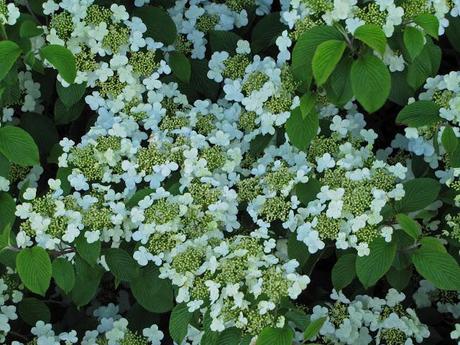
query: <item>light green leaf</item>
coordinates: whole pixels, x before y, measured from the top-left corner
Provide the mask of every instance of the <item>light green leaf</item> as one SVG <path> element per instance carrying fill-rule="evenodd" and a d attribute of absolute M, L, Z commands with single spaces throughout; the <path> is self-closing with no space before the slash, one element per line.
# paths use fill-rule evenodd
<path fill-rule="evenodd" d="M 403 37 L 404 44 L 407 51 L 411 60 L 414 60 L 422 51 L 425 44 L 425 40 L 424 35 L 421 31 L 414 27 L 406 26 L 404 30 Z"/>
<path fill-rule="evenodd" d="M 383 277 L 390 268 L 395 257 L 397 247 L 395 243 L 387 243 L 382 237 L 378 237 L 369 244 L 370 254 L 367 256 L 358 256 L 356 259 L 356 271 L 358 278 L 365 288 L 375 285 L 379 279 Z"/>
<path fill-rule="evenodd" d="M 403 231 L 416 240 L 421 236 L 421 227 L 418 222 L 417 222 L 410 217 L 404 214 L 397 214 L 396 219 Z"/>
<path fill-rule="evenodd" d="M 33 292 L 41 295 L 45 295 L 50 283 L 52 272 L 51 262 L 47 252 L 41 247 L 35 247 L 22 249 L 16 257 L 16 265 L 19 276 L 26 287 Z"/>
<path fill-rule="evenodd" d="M 451 290 L 456 291 L 460 290 L 460 267 L 455 259 L 451 255 L 446 252 L 440 251 L 437 248 L 424 244 L 412 254 L 412 260 L 418 273 L 438 288 L 444 290 Z"/>
<path fill-rule="evenodd" d="M 57 45 L 46 45 L 40 49 L 40 55 L 56 68 L 60 75 L 66 82 L 70 84 L 74 82 L 76 75 L 76 64 L 74 55 L 68 49 L 63 46 Z"/>
<path fill-rule="evenodd" d="M 183 340 L 187 334 L 189 324 L 192 318 L 193 314 L 189 312 L 186 303 L 182 303 L 175 306 L 171 313 L 169 324 L 169 333 L 172 338 L 176 343 L 181 344 Z"/>
<path fill-rule="evenodd" d="M 306 328 L 304 332 L 304 339 L 307 340 L 317 336 L 320 330 L 327 319 L 326 317 L 321 317 L 310 322 Z"/>
<path fill-rule="evenodd" d="M 73 288 L 75 284 L 75 272 L 72 264 L 67 260 L 63 258 L 56 258 L 52 264 L 52 275 L 56 283 L 65 293 L 69 293 Z"/>
<path fill-rule="evenodd" d="M 314 54 L 312 62 L 312 68 L 313 74 L 318 85 L 324 84 L 334 70 L 341 58 L 346 47 L 346 43 L 344 41 L 334 40 L 329 40 L 320 44 L 317 48 Z"/>
<path fill-rule="evenodd" d="M 418 127 L 429 126 L 439 121 L 439 111 L 440 107 L 435 103 L 431 101 L 425 100 L 421 100 L 413 102 L 407 105 L 401 110 L 397 116 L 396 121 L 399 123 L 404 124 L 410 127 Z"/>
<path fill-rule="evenodd" d="M 294 337 L 294 332 L 289 328 L 266 328 L 261 331 L 257 339 L 256 345 L 292 345 L 293 335 Z"/>
<path fill-rule="evenodd" d="M 402 213 L 406 213 L 420 210 L 428 206 L 436 200 L 441 189 L 440 183 L 436 180 L 429 178 L 416 178 L 411 180 L 410 180 L 403 183 L 405 194 L 403 198 L 395 203 L 395 208 L 398 212 Z"/>
<path fill-rule="evenodd" d="M 127 252 L 122 249 L 116 248 L 110 248 L 105 252 L 105 256 L 106 262 L 109 268 L 111 273 L 119 280 L 124 281 L 131 281 L 139 275 L 139 267 L 136 262 Z"/>
<path fill-rule="evenodd" d="M 3 80 L 15 63 L 21 53 L 21 48 L 14 42 L 6 40 L 0 42 L 0 62 L 1 60 L 0 69 L 0 81 Z"/>
<path fill-rule="evenodd" d="M 356 98 L 368 112 L 372 113 L 382 107 L 390 94 L 391 80 L 390 74 L 385 64 L 380 59 L 375 56 L 370 54 L 366 54 L 353 62 L 351 70 L 351 81 L 353 92 Z"/>
<path fill-rule="evenodd" d="M 182 82 L 187 83 L 190 81 L 191 71 L 191 67 L 190 62 L 184 54 L 179 52 L 170 52 L 169 64 L 174 75 Z"/>
<path fill-rule="evenodd" d="M 374 50 L 378 52 L 383 55 L 385 51 L 386 47 L 387 41 L 385 34 L 379 25 L 371 24 L 365 24 L 358 27 L 353 34 L 355 38 L 363 42 Z"/>
<path fill-rule="evenodd" d="M 356 258 L 356 254 L 344 254 L 339 257 L 332 269 L 332 275 L 331 273 L 332 282 L 334 287 L 337 291 L 341 290 L 350 284 L 356 276 L 355 264 Z"/>
<path fill-rule="evenodd" d="M 27 132 L 20 128 L 12 126 L 5 126 L 0 128 L 0 151 L 9 161 L 22 166 L 32 166 L 39 163 L 39 155 L 38 148 L 31 136 Z"/>
<path fill-rule="evenodd" d="M 423 13 L 414 18 L 414 22 L 423 28 L 426 33 L 434 38 L 438 38 L 439 26 L 439 22 L 436 16 L 432 14 L 427 13 Z"/>
<path fill-rule="evenodd" d="M 304 82 L 309 82 L 312 77 L 312 61 L 314 53 L 318 45 L 327 40 L 338 40 L 342 39 L 342 36 L 338 30 L 330 26 L 324 26 L 316 26 L 303 33 L 297 41 L 293 49 L 292 58 L 292 72 L 296 80 Z"/>

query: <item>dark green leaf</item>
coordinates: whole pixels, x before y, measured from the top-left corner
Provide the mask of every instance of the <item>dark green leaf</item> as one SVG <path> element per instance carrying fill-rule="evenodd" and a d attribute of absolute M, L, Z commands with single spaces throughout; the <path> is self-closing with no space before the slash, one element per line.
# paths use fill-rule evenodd
<path fill-rule="evenodd" d="M 187 334 L 188 330 L 188 326 L 192 318 L 193 314 L 189 312 L 186 304 L 182 303 L 175 306 L 172 311 L 171 316 L 169 322 L 169 332 L 171 336 L 176 343 L 181 344 L 183 340 Z"/>
<path fill-rule="evenodd" d="M 341 290 L 350 284 L 356 276 L 355 266 L 356 254 L 345 254 L 340 256 L 335 264 L 332 269 L 332 276 L 331 274 L 332 282 L 334 287 L 337 291 Z"/>
<path fill-rule="evenodd" d="M 59 98 L 64 106 L 67 108 L 70 108 L 80 100 L 84 94 L 86 90 L 86 83 L 76 84 L 72 84 L 66 87 L 62 86 L 62 84 L 57 81 L 56 84 L 56 88 Z"/>
<path fill-rule="evenodd" d="M 4 230 L 6 226 L 12 226 L 16 217 L 15 214 L 16 207 L 16 203 L 11 195 L 5 192 L 0 192 L 0 232 Z"/>
<path fill-rule="evenodd" d="M 191 67 L 190 62 L 185 55 L 179 52 L 170 52 L 169 64 L 174 75 L 182 82 L 187 83 L 190 81 L 191 71 Z"/>
<path fill-rule="evenodd" d="M 75 259 L 75 264 L 76 276 L 74 288 L 72 289 L 71 294 L 72 301 L 79 307 L 83 306 L 87 304 L 92 300 L 96 293 L 100 283 L 103 274 L 103 270 L 99 266 L 95 265 L 94 267 L 90 266 L 85 260 L 83 260 L 78 254 Z"/>
<path fill-rule="evenodd" d="M 423 13 L 414 18 L 414 22 L 423 28 L 426 33 L 434 38 L 438 38 L 439 26 L 439 22 L 436 16 L 432 14 L 427 13 Z M 449 20 L 449 24 L 451 24 L 450 22 Z"/>
<path fill-rule="evenodd" d="M 119 280 L 124 281 L 130 281 L 139 275 L 139 267 L 135 261 L 127 252 L 122 249 L 116 248 L 110 248 L 105 252 L 105 256 L 106 262 L 109 268 L 111 273 Z"/>
<path fill-rule="evenodd" d="M 261 331 L 257 339 L 256 345 L 292 345 L 292 342 L 294 334 L 290 328 L 266 328 Z"/>
<path fill-rule="evenodd" d="M 319 332 L 327 318 L 325 317 L 321 317 L 310 322 L 304 332 L 304 340 L 308 340 L 317 336 Z"/>
<path fill-rule="evenodd" d="M 31 326 L 35 326 L 37 321 L 42 321 L 46 323 L 50 321 L 51 314 L 49 309 L 46 304 L 42 301 L 35 298 L 24 298 L 18 305 L 17 309 L 19 315 L 24 322 Z"/>
<path fill-rule="evenodd" d="M 421 31 L 414 27 L 406 26 L 404 30 L 403 38 L 405 47 L 408 53 L 411 60 L 413 60 L 422 52 L 425 42 L 424 34 Z"/>
<path fill-rule="evenodd" d="M 40 49 L 40 55 L 56 68 L 61 76 L 66 82 L 70 84 L 74 82 L 76 75 L 76 64 L 74 55 L 68 49 L 63 46 L 57 45 L 46 45 Z"/>
<path fill-rule="evenodd" d="M 397 214 L 396 219 L 404 232 L 406 233 L 415 240 L 419 238 L 421 234 L 421 226 L 414 220 L 408 216 L 404 214 Z"/>
<path fill-rule="evenodd" d="M 86 262 L 92 266 L 94 266 L 99 258 L 101 250 L 101 243 L 99 240 L 92 243 L 88 243 L 86 237 L 82 234 L 75 240 L 75 244 L 77 252 Z"/>
<path fill-rule="evenodd" d="M 356 273 L 358 278 L 365 288 L 375 285 L 378 280 L 384 276 L 391 266 L 396 254 L 396 243 L 387 243 L 383 238 L 379 237 L 371 242 L 369 246 L 370 252 L 369 256 L 358 256 L 356 259 Z"/>
<path fill-rule="evenodd" d="M 65 293 L 69 293 L 73 288 L 75 284 L 75 272 L 72 264 L 67 260 L 63 258 L 56 258 L 52 264 L 52 275 L 56 283 Z"/>
<path fill-rule="evenodd" d="M 446 126 L 443 131 L 442 134 L 441 141 L 443 146 L 447 153 L 451 155 L 453 155 L 459 145 L 459 139 L 455 134 L 454 130 L 450 126 Z"/>
<path fill-rule="evenodd" d="M 44 29 L 37 27 L 37 24 L 30 20 L 26 20 L 24 21 L 23 21 L 20 27 L 20 37 L 23 38 L 28 38 L 37 36 L 42 34 Z"/>
<path fill-rule="evenodd" d="M 225 51 L 231 54 L 235 53 L 238 41 L 241 40 L 241 37 L 234 33 L 230 31 L 221 31 L 213 30 L 209 32 L 210 47 L 213 52 L 220 51 Z"/>
<path fill-rule="evenodd" d="M 416 178 L 403 183 L 403 185 L 405 192 L 405 196 L 400 200 L 396 202 L 395 207 L 398 212 L 403 213 L 411 212 L 415 211 L 420 210 L 428 206 L 436 200 L 440 191 L 441 186 L 438 181 L 430 178 Z"/>
<path fill-rule="evenodd" d="M 252 34 L 251 39 L 252 39 L 251 46 L 253 52 L 258 53 L 263 50 L 273 45 L 278 37 L 283 31 L 287 29 L 286 25 L 282 23 L 279 12 L 274 12 L 267 15 L 263 16 L 261 20 L 256 24 L 252 30 Z"/>
<path fill-rule="evenodd" d="M 0 65 L 0 81 L 3 80 L 17 60 L 21 53 L 21 48 L 14 42 L 6 40 L 0 42 L 0 61 L 2 62 Z"/>
<path fill-rule="evenodd" d="M 176 39 L 177 34 L 177 30 L 174 22 L 171 18 L 167 12 L 160 8 L 150 6 L 137 9 L 133 11 L 134 15 L 142 19 L 143 23 L 147 26 L 147 30 L 144 35 L 148 37 L 152 37 L 155 41 L 159 41 L 167 45 L 173 44 Z"/>
<path fill-rule="evenodd" d="M 396 121 L 399 123 L 404 124 L 411 127 L 418 127 L 429 126 L 434 124 L 439 121 L 439 111 L 440 107 L 432 101 L 424 100 L 420 100 L 407 105 L 401 110 L 397 116 Z"/>

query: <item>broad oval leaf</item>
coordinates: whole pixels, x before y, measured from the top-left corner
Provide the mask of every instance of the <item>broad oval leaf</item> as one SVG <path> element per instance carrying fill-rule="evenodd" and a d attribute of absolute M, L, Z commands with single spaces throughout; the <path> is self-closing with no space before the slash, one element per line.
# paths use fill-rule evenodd
<path fill-rule="evenodd" d="M 40 55 L 56 68 L 60 75 L 66 82 L 70 84 L 74 82 L 76 75 L 76 64 L 74 55 L 66 48 L 62 46 L 58 45 L 47 45 L 40 49 Z"/>
<path fill-rule="evenodd" d="M 63 258 L 56 258 L 52 264 L 52 275 L 56 283 L 65 293 L 69 293 L 73 288 L 75 284 L 75 273 L 73 265 L 67 260 Z"/>
<path fill-rule="evenodd" d="M 262 330 L 257 339 L 256 344 L 257 345 L 292 345 L 293 335 L 294 337 L 294 332 L 289 328 L 273 328 L 269 327 L 271 328 L 266 328 Z"/>
<path fill-rule="evenodd" d="M 133 11 L 134 15 L 142 19 L 143 23 L 147 26 L 147 30 L 145 34 L 146 37 L 151 37 L 156 41 L 161 42 L 167 45 L 173 44 L 176 39 L 177 35 L 177 31 L 176 26 L 174 22 L 166 11 L 158 7 L 149 6 L 137 9 Z"/>
<path fill-rule="evenodd" d="M 0 128 L 0 151 L 9 161 L 22 166 L 32 166 L 39 163 L 39 153 L 38 148 L 31 135 L 19 127 L 7 126 Z"/>
<path fill-rule="evenodd" d="M 130 281 L 139 275 L 139 267 L 133 258 L 127 252 L 122 249 L 116 248 L 109 248 L 105 253 L 105 259 L 111 273 L 118 279 L 124 281 Z"/>
<path fill-rule="evenodd" d="M 356 258 L 356 254 L 345 254 L 340 256 L 333 267 L 331 276 L 333 285 L 337 291 L 341 290 L 350 284 L 356 276 L 355 264 Z"/>
<path fill-rule="evenodd" d="M 363 42 L 374 50 L 378 52 L 383 55 L 385 51 L 386 47 L 387 41 L 385 34 L 381 28 L 381 27 L 375 24 L 365 24 L 358 27 L 353 34 L 355 38 Z"/>
<path fill-rule="evenodd" d="M 16 257 L 16 266 L 20 279 L 28 289 L 33 292 L 44 296 L 49 286 L 52 274 L 52 270 L 51 261 L 47 252 L 41 247 L 36 246 L 36 247 L 22 249 Z"/>
<path fill-rule="evenodd" d="M 429 126 L 438 122 L 440 118 L 439 113 L 440 107 L 435 103 L 431 101 L 425 100 L 420 100 L 414 102 L 407 105 L 401 110 L 397 116 L 396 121 L 399 123 L 404 124 L 411 127 L 416 127 Z"/>
<path fill-rule="evenodd" d="M 341 58 L 346 47 L 346 43 L 344 41 L 334 40 L 329 40 L 320 44 L 317 48 L 314 54 L 312 62 L 312 66 L 313 74 L 318 85 L 324 84 L 334 70 Z"/>
<path fill-rule="evenodd" d="M 380 59 L 375 56 L 370 54 L 367 54 L 354 61 L 351 70 L 351 83 L 354 95 L 361 105 L 370 113 L 374 112 L 383 106 L 390 93 L 391 81 L 390 74 L 387 67 Z"/>
<path fill-rule="evenodd" d="M 21 48 L 13 41 L 4 40 L 0 42 L 0 62 L 1 60 L 0 69 L 0 81 L 3 80 L 17 60 L 21 53 Z"/>

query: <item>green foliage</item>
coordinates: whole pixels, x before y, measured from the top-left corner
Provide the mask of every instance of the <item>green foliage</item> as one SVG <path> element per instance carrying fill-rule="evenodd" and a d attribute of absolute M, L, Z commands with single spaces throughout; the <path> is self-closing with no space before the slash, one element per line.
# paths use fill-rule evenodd
<path fill-rule="evenodd" d="M 315 103 L 313 96 L 309 94 L 302 96 L 301 105 L 293 110 L 285 126 L 287 134 L 291 143 L 299 149 L 305 151 L 308 147 L 311 141 L 317 134 L 319 123 L 318 115 L 314 107 Z"/>
<path fill-rule="evenodd" d="M 387 42 L 386 36 L 380 27 L 374 24 L 364 24 L 356 29 L 354 33 L 354 37 L 359 40 L 363 42 L 374 50 L 378 52 L 383 55 L 384 54 Z"/>
<path fill-rule="evenodd" d="M 176 343 L 181 343 L 187 334 L 189 324 L 192 318 L 193 314 L 189 312 L 186 304 L 179 304 L 174 307 L 171 313 L 169 324 L 169 331 L 171 336 Z"/>
<path fill-rule="evenodd" d="M 26 287 L 31 291 L 44 296 L 47 291 L 50 284 L 52 269 L 51 261 L 47 252 L 42 248 L 37 246 L 35 247 L 22 249 L 16 257 L 16 265 L 19 276 Z"/>
<path fill-rule="evenodd" d="M 3 61 L 0 65 L 0 81 L 4 79 L 17 60 L 21 53 L 21 48 L 14 42 L 5 40 L 0 42 L 0 61 Z"/>
<path fill-rule="evenodd" d="M 344 254 L 339 257 L 333 267 L 331 273 L 332 283 L 335 289 L 338 291 L 343 289 L 351 283 L 356 276 L 355 264 L 356 260 L 356 255 L 352 254 Z"/>
<path fill-rule="evenodd" d="M 321 85 L 325 83 L 333 71 L 340 60 L 344 51 L 345 51 L 346 45 L 345 41 L 333 40 L 329 40 L 320 44 L 317 48 L 313 57 L 312 66 L 313 74 L 318 85 Z"/>
<path fill-rule="evenodd" d="M 63 258 L 56 258 L 52 264 L 52 276 L 57 284 L 65 293 L 69 293 L 73 288 L 75 284 L 75 272 L 72 263 L 67 260 Z"/>
<path fill-rule="evenodd" d="M 262 330 L 256 341 L 256 345 L 291 345 L 293 338 L 294 334 L 291 328 L 266 328 Z"/>
<path fill-rule="evenodd" d="M 66 82 L 70 84 L 74 82 L 76 75 L 76 65 L 75 58 L 71 52 L 66 48 L 62 46 L 58 45 L 47 45 L 40 49 L 40 55 L 56 68 L 61 76 Z"/>
<path fill-rule="evenodd" d="M 132 256 L 122 249 L 116 248 L 111 248 L 105 251 L 105 259 L 108 266 L 111 272 L 118 280 L 125 281 L 131 281 L 136 278 L 139 274 L 139 268 L 137 264 L 132 257 Z"/>
<path fill-rule="evenodd" d="M 0 152 L 11 162 L 23 166 L 31 166 L 39 163 L 39 154 L 37 146 L 31 136 L 27 132 L 20 128 L 11 126 L 0 127 Z"/>
<path fill-rule="evenodd" d="M 141 18 L 147 27 L 146 35 L 153 38 L 156 42 L 157 41 L 161 42 L 167 45 L 174 43 L 176 39 L 177 35 L 177 31 L 176 26 L 170 17 L 167 12 L 160 8 L 151 6 L 153 7 L 146 7 L 140 8 L 135 10 L 134 13 L 137 17 Z"/>

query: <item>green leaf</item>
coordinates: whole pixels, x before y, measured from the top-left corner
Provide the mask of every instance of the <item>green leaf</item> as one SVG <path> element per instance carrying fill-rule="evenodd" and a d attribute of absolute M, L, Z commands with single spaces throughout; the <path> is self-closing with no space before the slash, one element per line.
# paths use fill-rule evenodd
<path fill-rule="evenodd" d="M 62 125 L 67 124 L 79 118 L 85 106 L 85 102 L 82 100 L 78 101 L 75 105 L 69 107 L 69 108 L 65 106 L 63 102 L 58 98 L 55 103 L 54 110 L 54 120 L 57 125 Z"/>
<path fill-rule="evenodd" d="M 310 254 L 308 250 L 308 247 L 302 242 L 297 240 L 296 237 L 296 233 L 291 233 L 288 240 L 288 246 L 287 248 L 288 252 L 288 256 L 290 259 L 294 259 L 298 261 L 301 267 L 305 264 L 310 256 Z"/>
<path fill-rule="evenodd" d="M 251 48 L 254 53 L 258 53 L 263 50 L 275 44 L 276 39 L 280 36 L 283 31 L 287 29 L 286 25 L 282 23 L 280 16 L 280 12 L 274 12 L 267 15 L 264 15 L 260 21 L 259 20 L 252 30 L 251 41 Z"/>
<path fill-rule="evenodd" d="M 89 303 L 93 299 L 96 294 L 103 274 L 103 270 L 97 265 L 91 266 L 84 260 L 78 255 L 75 258 L 75 266 L 76 276 L 74 288 L 72 289 L 71 294 L 72 301 L 79 307 L 83 306 Z"/>
<path fill-rule="evenodd" d="M 235 53 L 238 41 L 243 39 L 235 33 L 230 31 L 211 30 L 209 33 L 209 38 L 211 50 L 214 52 L 219 51 L 225 51 L 231 54 Z"/>
<path fill-rule="evenodd" d="M 320 192 L 321 186 L 320 182 L 314 178 L 310 177 L 307 183 L 298 183 L 295 187 L 295 191 L 297 196 L 301 203 L 305 206 L 307 206 L 309 202 L 314 200 L 315 198 L 316 200 L 316 195 Z"/>
<path fill-rule="evenodd" d="M 403 183 L 405 194 L 403 198 L 395 203 L 395 207 L 398 213 L 406 213 L 420 210 L 428 206 L 435 201 L 436 201 L 441 188 L 440 183 L 436 180 L 429 178 L 417 178 L 410 180 Z"/>
<path fill-rule="evenodd" d="M 351 57 L 344 57 L 338 64 L 335 69 L 330 76 L 324 86 L 327 93 L 327 97 L 330 101 L 336 105 L 341 106 L 345 105 L 353 96 L 353 91 L 351 85 L 351 81 L 350 77 L 351 69 L 353 61 Z"/>
<path fill-rule="evenodd" d="M 398 114 L 396 120 L 399 123 L 404 124 L 410 127 L 420 127 L 433 125 L 439 121 L 439 111 L 440 107 L 432 101 L 424 100 L 420 100 L 409 104 L 404 107 Z"/>
<path fill-rule="evenodd" d="M 405 269 L 399 270 L 394 267 L 393 267 L 387 272 L 386 277 L 386 279 L 391 286 L 399 291 L 401 291 L 407 287 L 409 283 L 412 276 L 412 270 L 410 269 Z"/>
<path fill-rule="evenodd" d="M 5 192 L 0 192 L 0 232 L 4 230 L 8 226 L 12 226 L 16 218 L 15 213 L 16 207 L 16 203 L 10 194 Z"/>
<path fill-rule="evenodd" d="M 262 330 L 257 339 L 256 345 L 291 345 L 293 340 L 294 332 L 289 328 L 273 328 L 269 327 Z"/>
<path fill-rule="evenodd" d="M 105 253 L 105 259 L 110 271 L 118 280 L 125 281 L 131 281 L 139 275 L 139 267 L 136 262 L 127 252 L 122 249 L 116 248 L 109 248 Z"/>
<path fill-rule="evenodd" d="M 57 132 L 56 128 L 52 119 L 45 115 L 36 113 L 25 113 L 21 115 L 21 126 L 27 133 L 31 135 L 34 141 L 38 145 L 40 156 L 47 156 L 51 150 L 53 146 L 59 142 L 59 136 Z"/>
<path fill-rule="evenodd" d="M 42 301 L 35 298 L 29 297 L 31 298 L 25 298 L 18 304 L 17 311 L 22 320 L 31 326 L 35 326 L 37 321 L 42 321 L 46 323 L 50 321 L 51 315 L 50 311 L 46 304 Z"/>
<path fill-rule="evenodd" d="M 76 75 L 76 64 L 74 55 L 66 48 L 62 46 L 58 45 L 46 45 L 40 49 L 40 53 L 41 57 L 47 60 L 51 64 L 55 67 L 61 76 L 66 82 L 70 84 L 74 82 Z"/>
<path fill-rule="evenodd" d="M 182 82 L 187 83 L 190 81 L 191 71 L 191 67 L 190 62 L 184 54 L 179 52 L 170 52 L 169 64 L 174 75 Z"/>
<path fill-rule="evenodd" d="M 372 113 L 382 107 L 390 94 L 391 80 L 390 74 L 386 66 L 380 59 L 375 56 L 370 54 L 366 54 L 353 62 L 351 70 L 351 84 L 355 97 L 368 112 Z"/>
<path fill-rule="evenodd" d="M 446 252 L 442 252 L 437 249 L 425 244 L 414 252 L 412 255 L 412 260 L 418 273 L 438 288 L 444 290 L 451 290 L 456 291 L 460 290 L 460 267 L 455 259 L 451 255 Z"/>
<path fill-rule="evenodd" d="M 167 312 L 173 308 L 173 292 L 171 284 L 169 280 L 159 278 L 158 272 L 153 266 L 148 266 L 142 269 L 139 276 L 134 279 L 129 283 L 134 296 L 139 304 L 149 311 L 156 313 L 163 313 Z"/>
<path fill-rule="evenodd" d="M 308 340 L 317 336 L 320 330 L 327 319 L 326 317 L 321 317 L 310 322 L 306 328 L 304 332 L 304 340 Z"/>
<path fill-rule="evenodd" d="M 407 68 L 407 80 L 409 85 L 415 90 L 422 86 L 425 82 L 428 77 L 436 75 L 439 69 L 441 58 L 441 49 L 437 46 L 427 40 L 427 42 L 424 47 L 422 51 L 415 59 Z"/>
<path fill-rule="evenodd" d="M 169 45 L 174 43 L 176 39 L 177 35 L 177 31 L 176 26 L 174 22 L 166 11 L 158 7 L 149 6 L 136 9 L 133 12 L 134 15 L 142 19 L 143 23 L 147 26 L 147 30 L 143 37 L 151 37 L 156 41 L 164 43 L 165 45 Z"/>
<path fill-rule="evenodd" d="M 439 26 L 439 22 L 436 16 L 432 14 L 427 13 L 423 13 L 414 18 L 414 22 L 424 29 L 426 33 L 434 38 L 438 38 Z M 449 19 L 449 24 L 451 24 L 450 21 Z"/>
<path fill-rule="evenodd" d="M 365 288 L 375 285 L 378 280 L 383 277 L 390 268 L 395 257 L 397 247 L 395 243 L 387 243 L 383 238 L 379 237 L 372 241 L 369 246 L 370 252 L 369 256 L 358 256 L 356 259 L 356 271 L 358 278 Z"/>
<path fill-rule="evenodd" d="M 310 317 L 305 313 L 305 311 L 298 309 L 292 309 L 294 310 L 289 310 L 285 315 L 287 319 L 295 323 L 296 326 L 301 330 L 305 330 L 308 325 L 310 321 Z"/>
<path fill-rule="evenodd" d="M 420 237 L 422 233 L 421 231 L 421 227 L 418 222 L 417 222 L 410 217 L 404 214 L 397 214 L 396 219 L 399 224 L 404 232 L 406 233 L 411 237 L 416 240 Z"/>
<path fill-rule="evenodd" d="M 291 114 L 285 125 L 286 132 L 291 143 L 299 149 L 305 151 L 308 147 L 311 141 L 317 134 L 319 126 L 319 121 L 318 114 L 314 108 L 314 97 L 310 94 L 302 96 L 301 102 L 301 106 L 294 109 Z M 304 108 L 306 112 L 302 111 Z"/>
<path fill-rule="evenodd" d="M 414 96 L 415 92 L 413 88 L 408 84 L 407 79 L 407 70 L 401 72 L 395 72 L 391 73 L 391 90 L 389 98 L 391 101 L 401 106 L 407 105 L 409 98 Z"/>
<path fill-rule="evenodd" d="M 444 148 L 448 154 L 453 155 L 457 148 L 459 143 L 459 139 L 456 137 L 455 133 L 452 128 L 453 127 L 447 126 L 443 130 L 442 134 L 441 141 Z"/>
<path fill-rule="evenodd" d="M 37 27 L 36 23 L 30 20 L 27 20 L 23 21 L 20 27 L 20 31 L 19 33 L 21 38 L 29 38 L 34 37 L 40 35 L 44 32 L 42 28 Z"/>
<path fill-rule="evenodd" d="M 66 87 L 62 86 L 62 84 L 58 81 L 56 81 L 56 88 L 59 98 L 64 106 L 68 109 L 80 101 L 86 90 L 86 83 L 76 84 L 72 84 Z"/>
<path fill-rule="evenodd" d="M 341 290 L 350 284 L 356 276 L 355 264 L 356 258 L 356 254 L 345 254 L 340 256 L 335 264 L 332 269 L 332 276 L 331 274 L 332 282 L 334 287 L 337 291 Z"/>
<path fill-rule="evenodd" d="M 458 52 L 460 52 L 460 40 L 457 38 L 460 37 L 460 17 L 454 17 L 448 16 L 449 22 L 449 24 L 446 30 L 447 37 L 450 43 L 454 49 Z"/>
<path fill-rule="evenodd" d="M 52 264 L 52 275 L 56 283 L 65 293 L 69 293 L 73 288 L 75 284 L 75 272 L 72 264 L 67 260 L 63 258 L 56 258 Z"/>
<path fill-rule="evenodd" d="M 94 266 L 99 258 L 101 250 L 101 243 L 99 240 L 92 243 L 88 243 L 83 233 L 74 241 L 76 248 L 77 252 L 86 262 L 92 266 Z"/>
<path fill-rule="evenodd" d="M 16 265 L 19 276 L 26 287 L 33 292 L 41 295 L 45 295 L 50 283 L 52 272 L 51 262 L 47 252 L 41 247 L 35 247 L 22 249 L 16 257 Z"/>
<path fill-rule="evenodd" d="M 169 333 L 172 338 L 176 343 L 181 344 L 183 340 L 187 334 L 188 330 L 188 326 L 192 318 L 193 314 L 188 311 L 188 307 L 184 302 L 175 306 L 171 313 L 169 324 Z"/>
<path fill-rule="evenodd" d="M 6 40 L 0 42 L 0 61 L 2 62 L 0 65 L 0 81 L 3 80 L 15 63 L 21 53 L 21 48 L 14 42 Z"/>
<path fill-rule="evenodd" d="M 11 126 L 0 127 L 0 151 L 9 161 L 22 166 L 32 166 L 39 163 L 39 155 L 38 148 L 33 139 L 27 132 L 20 128 Z"/>
<path fill-rule="evenodd" d="M 342 36 L 338 30 L 330 26 L 324 26 L 316 26 L 303 33 L 297 41 L 293 49 L 292 56 L 292 72 L 296 80 L 304 82 L 309 82 L 312 77 L 312 61 L 314 53 L 318 45 L 327 40 L 341 40 Z"/>
<path fill-rule="evenodd" d="M 329 40 L 320 44 L 317 48 L 314 54 L 312 62 L 312 68 L 313 74 L 318 85 L 324 84 L 334 70 L 341 58 L 346 47 L 346 43 L 344 41 L 334 40 Z"/>
<path fill-rule="evenodd" d="M 358 27 L 353 34 L 355 38 L 363 42 L 374 50 L 378 52 L 383 55 L 385 51 L 386 47 L 387 41 L 385 34 L 379 25 L 371 24 L 365 24 Z"/>
<path fill-rule="evenodd" d="M 407 51 L 411 60 L 414 60 L 422 51 L 425 44 L 425 40 L 424 35 L 421 31 L 414 27 L 406 26 L 404 30 L 403 37 L 404 44 Z"/>
<path fill-rule="evenodd" d="M 219 336 L 217 343 L 217 345 L 240 345 L 241 337 L 241 332 L 238 328 L 234 327 L 230 328 L 228 328 L 223 331 Z"/>

